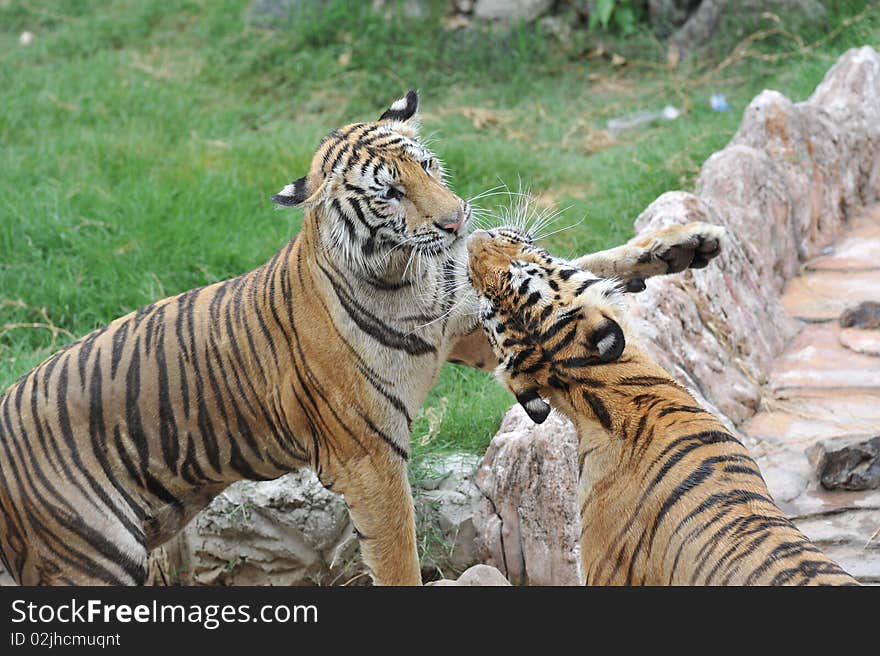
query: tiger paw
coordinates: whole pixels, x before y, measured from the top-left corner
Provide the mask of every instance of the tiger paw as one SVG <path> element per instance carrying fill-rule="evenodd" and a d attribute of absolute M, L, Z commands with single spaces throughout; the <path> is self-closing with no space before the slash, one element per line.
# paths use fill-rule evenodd
<path fill-rule="evenodd" d="M 635 243 L 645 249 L 638 259 L 639 269 L 647 276 L 677 273 L 689 268 L 695 269 L 706 267 L 710 261 L 719 255 L 722 249 L 725 232 L 723 227 L 701 222 L 695 222 L 687 224 L 668 227 L 646 236 Z M 634 286 L 633 291 L 639 291 L 638 287 L 644 287 L 644 281 L 637 278 L 629 281 L 628 286 Z"/>

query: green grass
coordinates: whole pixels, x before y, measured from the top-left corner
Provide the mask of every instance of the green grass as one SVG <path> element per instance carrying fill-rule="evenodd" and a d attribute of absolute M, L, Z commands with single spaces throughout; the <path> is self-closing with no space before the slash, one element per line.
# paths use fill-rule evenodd
<path fill-rule="evenodd" d="M 423 128 L 452 173 L 452 187 L 467 197 L 499 184 L 524 185 L 561 210 L 558 226 L 577 225 L 551 239 L 550 247 L 565 256 L 610 246 L 631 237 L 634 217 L 662 191 L 691 187 L 701 162 L 730 139 L 749 100 L 764 87 L 776 88 L 797 101 L 806 98 L 835 59 L 849 46 L 880 43 L 880 19 L 876 10 L 828 35 L 831 30 L 863 9 L 864 3 L 837 2 L 826 27 L 795 26 L 796 35 L 775 34 L 754 44 L 751 52 L 791 55 L 771 63 L 747 56 L 718 72 L 711 72 L 749 31 L 775 25 L 771 19 L 728 23 L 708 47 L 673 73 L 662 67 L 664 52 L 655 38 L 644 32 L 625 40 L 580 31 L 570 43 L 558 44 L 528 25 L 502 30 L 448 32 L 438 27 L 445 1 L 438 0 L 425 20 L 379 18 L 366 3 L 303 2 L 301 12 L 283 23 L 258 27 L 249 22 L 246 0 L 168 0 L 158 3 L 127 0 L 0 1 L 0 389 L 69 340 L 154 299 L 241 273 L 262 263 L 299 229 L 300 213 L 274 211 L 267 197 L 306 169 L 315 145 L 328 130 L 343 123 L 373 118 L 410 86 L 422 90 Z M 447 365 L 414 430 L 415 453 L 452 449 L 483 450 L 512 398 L 483 374 Z M 679 120 L 624 135 L 615 144 L 602 143 L 600 131 L 610 117 L 667 104 L 687 110 Z M 711 113 L 707 100 L 714 91 L 725 91 L 734 111 Z M 614 66 L 608 56 L 594 56 L 598 42 L 629 60 L 626 66 Z M 794 54 L 794 38 L 821 44 L 805 53 Z M 36 33 L 32 46 L 18 45 L 23 29 Z"/>

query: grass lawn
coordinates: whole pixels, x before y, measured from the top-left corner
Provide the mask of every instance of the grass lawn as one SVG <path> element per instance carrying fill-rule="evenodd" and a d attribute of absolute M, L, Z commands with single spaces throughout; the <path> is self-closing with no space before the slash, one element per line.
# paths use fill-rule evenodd
<path fill-rule="evenodd" d="M 718 37 L 695 58 L 668 71 L 662 45 L 647 32 L 624 38 L 580 30 L 565 44 L 545 37 L 532 25 L 504 31 L 447 31 L 439 27 L 445 0 L 426 19 L 383 19 L 363 3 L 303 1 L 301 12 L 281 23 L 254 25 L 245 0 L 0 0 L 0 390 L 68 341 L 152 300 L 241 273 L 264 262 L 299 229 L 301 213 L 276 211 L 267 197 L 306 169 L 320 137 L 340 124 L 373 118 L 411 86 L 422 90 L 422 126 L 450 170 L 452 187 L 466 198 L 500 184 L 529 187 L 542 205 L 561 210 L 558 227 L 573 226 L 549 239 L 551 249 L 564 256 L 607 247 L 630 238 L 636 215 L 664 190 L 691 187 L 701 162 L 730 139 L 749 100 L 763 88 L 776 88 L 795 100 L 805 99 L 843 50 L 856 45 L 880 45 L 880 10 L 863 2 L 835 2 L 824 26 L 801 25 L 790 17 L 725 22 Z M 512 398 L 483 374 L 447 365 L 413 432 L 416 455 L 450 448 L 482 452 Z M 671 104 L 684 112 L 678 120 L 623 134 L 612 144 L 602 131 L 608 118 Z M 725 92 L 733 111 L 712 112 L 707 100 L 715 91 Z M 759 29 L 770 33 L 729 58 L 735 47 Z M 34 33 L 34 43 L 23 47 L 18 40 L 25 29 Z"/>

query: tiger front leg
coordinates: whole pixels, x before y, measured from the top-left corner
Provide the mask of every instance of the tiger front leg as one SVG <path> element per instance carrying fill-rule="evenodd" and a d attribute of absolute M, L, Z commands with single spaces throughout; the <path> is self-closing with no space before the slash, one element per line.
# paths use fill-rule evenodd
<path fill-rule="evenodd" d="M 633 240 L 621 246 L 581 257 L 573 262 L 576 266 L 603 277 L 616 277 L 625 281 L 627 291 L 638 292 L 645 289 L 645 278 L 680 272 L 688 268 L 702 268 L 721 253 L 725 235 L 724 227 L 701 222 L 693 222 L 688 224 L 670 226 Z"/>
<path fill-rule="evenodd" d="M 343 494 L 360 543 L 362 558 L 371 573 L 375 585 L 419 586 L 422 582 L 416 540 L 414 507 L 407 475 L 406 462 L 395 452 L 373 454 L 357 462 L 346 463 L 345 474 L 335 480 L 334 489 Z"/>

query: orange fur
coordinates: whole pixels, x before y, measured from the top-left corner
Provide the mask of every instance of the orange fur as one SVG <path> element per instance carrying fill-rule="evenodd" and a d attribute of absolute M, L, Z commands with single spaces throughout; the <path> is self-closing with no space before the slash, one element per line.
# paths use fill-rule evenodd
<path fill-rule="evenodd" d="M 541 422 L 546 415 L 545 398 L 573 422 L 579 435 L 581 554 L 587 584 L 697 585 L 854 584 L 855 580 L 817 549 L 785 516 L 772 499 L 756 465 L 743 446 L 716 417 L 707 412 L 627 335 L 616 287 L 531 245 L 528 236 L 515 231 L 504 234 L 476 233 L 470 243 L 470 269 L 474 286 L 481 298 L 483 324 L 499 360 L 498 377 L 516 395 L 529 414 Z"/>

